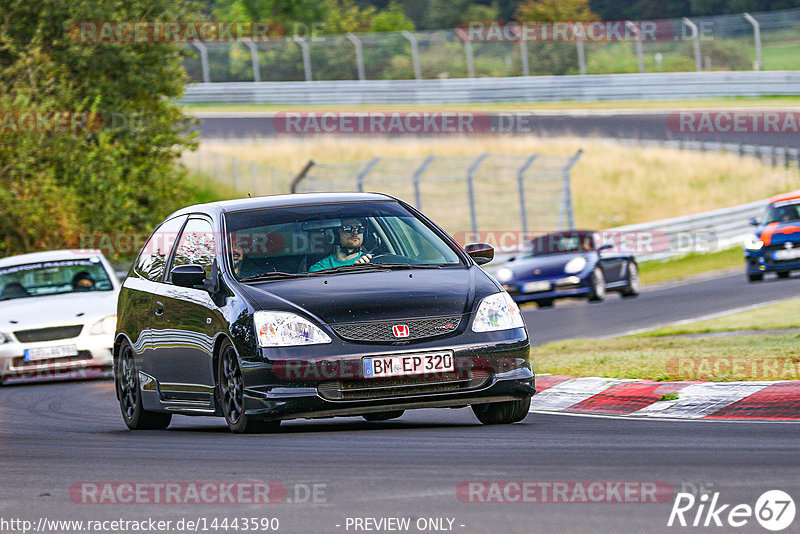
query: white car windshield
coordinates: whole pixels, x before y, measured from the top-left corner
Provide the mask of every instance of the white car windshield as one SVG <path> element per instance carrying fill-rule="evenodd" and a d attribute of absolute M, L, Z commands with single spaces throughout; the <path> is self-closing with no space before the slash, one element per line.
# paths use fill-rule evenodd
<path fill-rule="evenodd" d="M 23 298 L 66 293 L 94 291 L 110 291 L 114 289 L 109 276 L 98 257 L 48 261 L 0 267 L 0 301 Z"/>

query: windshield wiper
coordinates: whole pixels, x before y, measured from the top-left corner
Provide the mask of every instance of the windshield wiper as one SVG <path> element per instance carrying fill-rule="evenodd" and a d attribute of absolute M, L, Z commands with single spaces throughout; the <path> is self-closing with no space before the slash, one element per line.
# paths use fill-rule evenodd
<path fill-rule="evenodd" d="M 321 274 L 326 274 L 357 271 L 361 272 L 366 271 L 397 270 L 404 269 L 427 268 L 441 268 L 442 266 L 438 264 L 417 264 L 395 263 L 362 263 L 329 268 L 309 273 L 310 275 Z"/>
<path fill-rule="evenodd" d="M 247 277 L 239 280 L 242 282 L 246 282 L 263 281 L 279 279 L 292 278 L 306 277 L 308 275 L 304 273 L 296 274 L 298 273 L 275 272 L 271 272 Z"/>

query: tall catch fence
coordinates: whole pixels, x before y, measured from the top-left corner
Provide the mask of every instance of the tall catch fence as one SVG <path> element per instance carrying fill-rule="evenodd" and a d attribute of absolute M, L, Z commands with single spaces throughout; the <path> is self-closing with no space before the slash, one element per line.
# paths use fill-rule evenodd
<path fill-rule="evenodd" d="M 475 156 L 433 156 L 414 158 L 375 158 L 370 160 L 345 163 L 310 163 L 291 185 L 291 192 L 381 192 L 400 198 L 422 210 L 452 235 L 501 231 L 537 232 L 570 229 L 575 225 L 569 173 L 581 155 L 580 151 L 572 156 L 556 156 L 540 154 L 520 155 L 486 153 Z"/>
<path fill-rule="evenodd" d="M 189 55 L 183 63 L 192 82 L 211 82 L 429 79 L 652 72 L 755 70 L 800 70 L 800 8 L 769 12 L 647 21 L 618 21 L 630 32 L 645 31 L 645 38 L 540 40 L 533 39 L 497 38 L 487 32 L 483 38 L 475 38 L 465 29 L 347 34 L 290 35 L 265 42 L 244 41 L 225 43 L 196 41 L 186 45 Z M 657 38 L 647 39 L 647 24 L 655 24 Z"/>

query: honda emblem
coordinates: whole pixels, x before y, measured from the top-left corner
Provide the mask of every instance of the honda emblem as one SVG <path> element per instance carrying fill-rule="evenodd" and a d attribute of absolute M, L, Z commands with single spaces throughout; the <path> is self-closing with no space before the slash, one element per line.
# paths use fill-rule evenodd
<path fill-rule="evenodd" d="M 395 325 L 392 327 L 392 331 L 395 337 L 400 338 L 404 338 L 409 336 L 409 327 L 406 325 Z"/>

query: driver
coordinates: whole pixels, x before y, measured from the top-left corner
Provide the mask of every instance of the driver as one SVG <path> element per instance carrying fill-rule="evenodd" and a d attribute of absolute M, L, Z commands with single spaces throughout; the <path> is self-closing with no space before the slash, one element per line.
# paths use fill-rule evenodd
<path fill-rule="evenodd" d="M 71 284 L 74 291 L 89 291 L 93 289 L 95 285 L 95 283 L 92 277 L 88 271 L 80 271 L 74 275 Z"/>
<path fill-rule="evenodd" d="M 338 229 L 338 240 L 333 253 L 314 264 L 309 268 L 309 272 L 319 271 L 325 269 L 348 265 L 368 263 L 372 258 L 372 254 L 365 253 L 362 248 L 365 226 L 359 219 L 351 218 L 353 219 L 342 219 L 341 225 Z"/>

